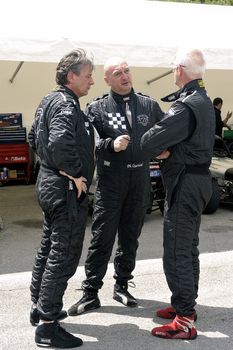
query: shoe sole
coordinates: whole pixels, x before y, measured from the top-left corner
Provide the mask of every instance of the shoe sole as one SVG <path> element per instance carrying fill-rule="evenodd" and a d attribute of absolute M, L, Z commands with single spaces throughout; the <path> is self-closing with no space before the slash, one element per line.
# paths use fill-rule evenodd
<path fill-rule="evenodd" d="M 63 349 L 68 347 L 66 347 L 65 346 L 65 345 L 61 347 L 62 346 L 59 346 L 51 344 L 37 343 L 36 341 L 36 345 L 41 348 L 61 348 Z M 81 343 L 74 346 L 71 346 L 67 348 L 76 348 L 84 344 L 82 343 L 84 342 Z"/>
<path fill-rule="evenodd" d="M 185 337 L 168 337 L 160 335 L 156 335 L 152 334 L 153 336 L 158 337 L 162 339 L 175 340 L 179 339 L 184 340 L 193 340 L 197 338 L 197 334 L 194 336 L 189 338 Z"/>
<path fill-rule="evenodd" d="M 188 333 L 180 331 L 175 333 L 171 331 L 161 331 L 157 330 L 157 334 L 156 332 L 154 333 L 152 329 L 151 333 L 152 335 L 159 338 L 172 340 L 174 339 L 189 340 L 193 340 L 197 338 L 197 332 L 195 328 L 195 332 L 192 332 L 190 329 Z M 193 335 L 191 334 L 194 333 Z M 188 337 L 186 336 L 189 335 Z"/>
<path fill-rule="evenodd" d="M 50 348 L 54 346 L 51 345 L 44 344 L 36 343 L 36 344 L 37 346 L 41 348 Z"/>

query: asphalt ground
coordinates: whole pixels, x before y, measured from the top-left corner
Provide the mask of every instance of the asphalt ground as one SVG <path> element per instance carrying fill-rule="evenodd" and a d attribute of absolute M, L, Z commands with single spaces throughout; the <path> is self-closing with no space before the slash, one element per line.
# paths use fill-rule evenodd
<path fill-rule="evenodd" d="M 129 291 L 138 299 L 139 304 L 138 308 L 128 308 L 118 303 L 112 299 L 114 281 L 112 277 L 113 273 L 112 258 L 104 281 L 104 285 L 99 294 L 102 306 L 100 309 L 74 317 L 69 317 L 62 322 L 64 328 L 83 339 L 84 343 L 81 349 L 92 350 L 119 350 L 123 349 L 150 350 L 171 350 L 195 349 L 202 350 L 216 349 L 233 350 L 233 281 L 232 277 L 233 265 L 233 224 L 232 207 L 221 207 L 214 215 L 203 215 L 200 233 L 200 253 L 201 269 L 199 295 L 196 308 L 198 315 L 196 325 L 198 332 L 197 340 L 188 341 L 176 340 L 171 341 L 153 337 L 150 332 L 152 328 L 166 322 L 155 316 L 155 309 L 169 305 L 170 292 L 167 286 L 162 267 L 162 232 L 163 218 L 159 211 L 147 215 L 140 240 L 134 277 L 136 288 Z M 29 324 L 29 313 L 31 304 L 29 289 L 33 261 L 40 241 L 42 218 L 42 213 L 37 203 L 33 185 L 10 185 L 0 187 L 0 217 L 4 226 L 0 231 L 0 350 L 26 350 L 37 349 L 34 340 L 35 329 Z M 79 290 L 84 276 L 84 264 L 90 239 L 91 218 L 89 218 L 86 233 L 82 256 L 76 273 L 69 282 L 64 298 L 64 308 L 66 309 L 80 298 L 83 293 Z"/>

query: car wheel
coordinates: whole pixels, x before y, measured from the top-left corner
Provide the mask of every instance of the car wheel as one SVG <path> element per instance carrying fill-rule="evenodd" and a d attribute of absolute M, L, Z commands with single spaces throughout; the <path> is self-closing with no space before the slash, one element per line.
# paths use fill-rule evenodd
<path fill-rule="evenodd" d="M 151 214 L 153 210 L 154 195 L 153 191 L 151 189 L 150 196 L 150 202 L 146 212 L 147 214 Z"/>
<path fill-rule="evenodd" d="M 160 178 L 156 185 L 157 195 L 157 200 L 160 211 L 163 216 L 164 210 L 164 204 L 165 194 L 162 178 Z"/>
<path fill-rule="evenodd" d="M 233 142 L 231 142 L 228 146 L 230 152 L 233 156 Z"/>
<path fill-rule="evenodd" d="M 212 195 L 209 202 L 203 212 L 203 214 L 211 214 L 215 212 L 219 208 L 220 202 L 220 189 L 217 180 L 214 178 L 212 178 L 212 186 L 213 190 Z"/>

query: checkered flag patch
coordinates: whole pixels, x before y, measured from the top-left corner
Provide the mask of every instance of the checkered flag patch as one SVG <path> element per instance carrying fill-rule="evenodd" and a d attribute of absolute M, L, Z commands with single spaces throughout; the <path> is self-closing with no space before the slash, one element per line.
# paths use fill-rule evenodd
<path fill-rule="evenodd" d="M 108 121 L 109 125 L 113 127 L 113 129 L 118 129 L 118 128 L 122 129 L 126 129 L 126 119 L 124 115 L 123 117 L 120 113 L 116 113 L 114 116 L 113 113 L 108 113 L 108 117 L 109 119 Z"/>

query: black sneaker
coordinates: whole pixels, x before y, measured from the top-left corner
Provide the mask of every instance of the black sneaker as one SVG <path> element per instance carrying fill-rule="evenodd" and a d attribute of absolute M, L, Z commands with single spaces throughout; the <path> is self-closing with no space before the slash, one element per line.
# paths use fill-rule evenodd
<path fill-rule="evenodd" d="M 38 326 L 35 333 L 35 341 L 38 347 L 46 347 L 67 348 L 73 348 L 81 346 L 84 342 L 79 338 L 69 333 L 63 328 L 61 327 L 57 321 L 56 321 L 52 323 L 44 323 Z"/>
<path fill-rule="evenodd" d="M 38 314 L 38 309 L 32 307 L 30 313 L 30 322 L 32 326 L 38 326 L 40 319 L 39 312 Z M 61 312 L 60 312 L 58 317 L 57 320 L 60 321 L 64 319 L 68 316 L 67 312 L 65 310 L 61 310 Z"/>
<path fill-rule="evenodd" d="M 76 316 L 81 314 L 87 311 L 99 308 L 101 305 L 98 296 L 97 292 L 93 292 L 85 291 L 83 296 L 78 302 L 71 306 L 68 310 L 68 315 L 71 316 Z"/>
<path fill-rule="evenodd" d="M 138 304 L 136 299 L 127 291 L 128 285 L 126 284 L 123 285 L 115 284 L 114 287 L 113 299 L 127 306 L 132 307 L 136 307 L 137 305 Z"/>

